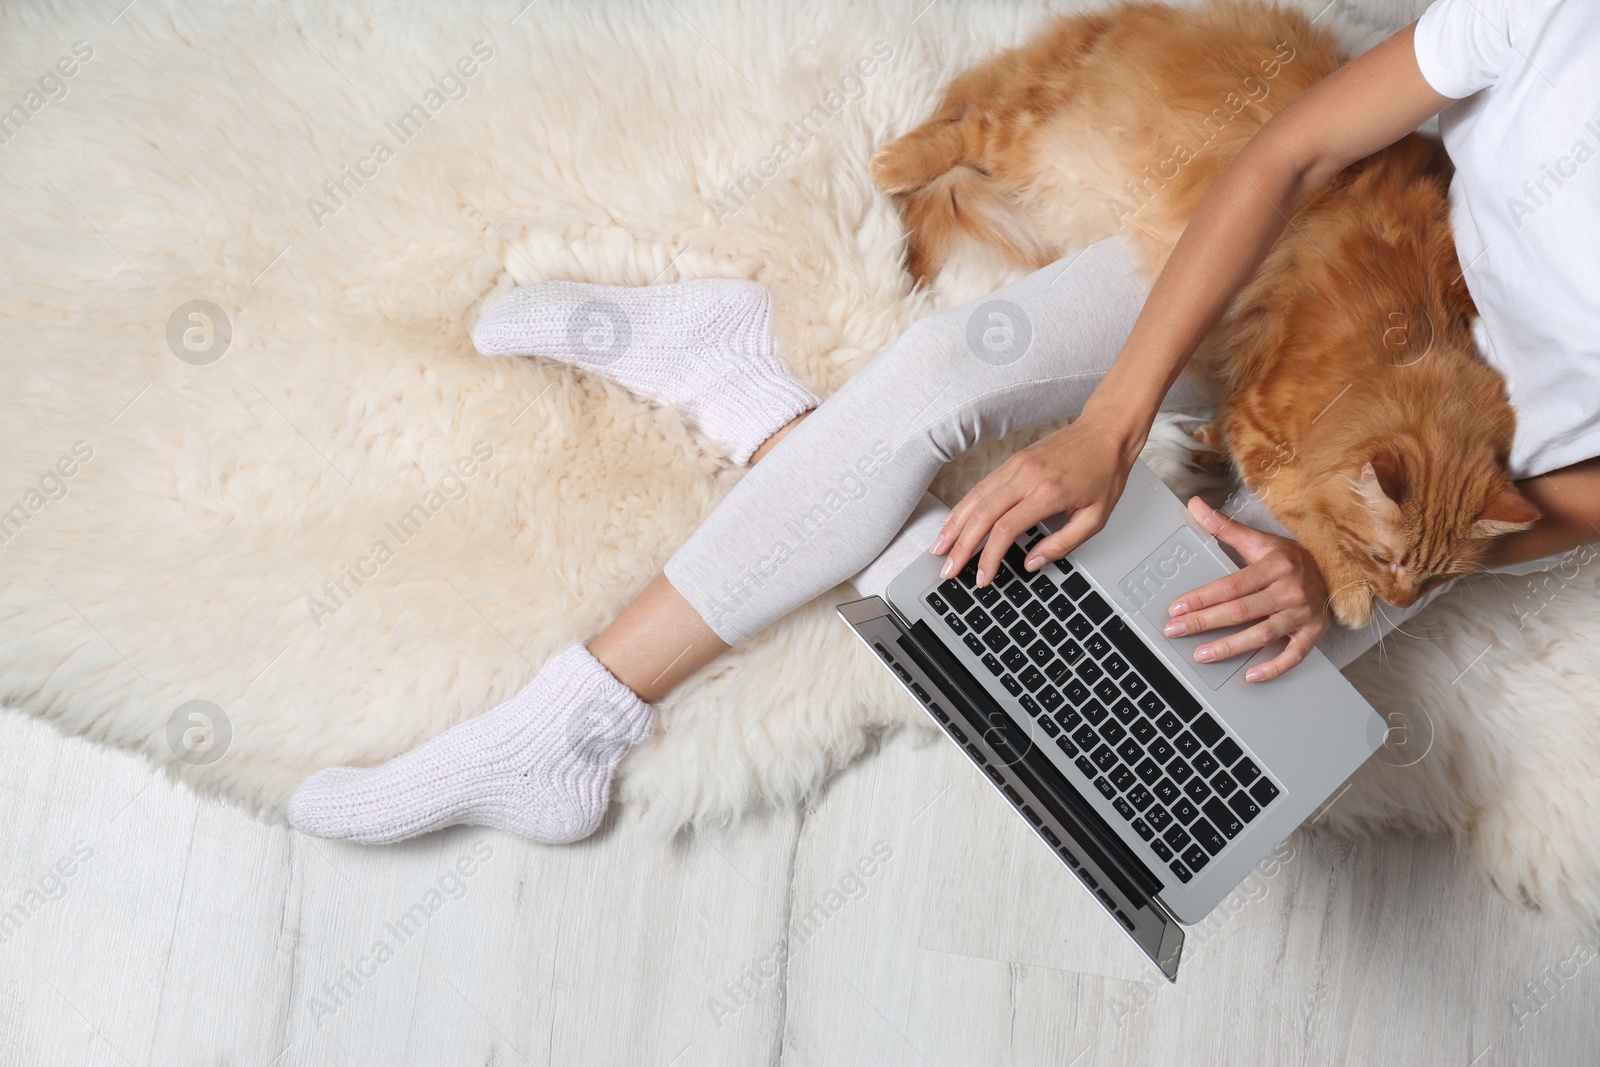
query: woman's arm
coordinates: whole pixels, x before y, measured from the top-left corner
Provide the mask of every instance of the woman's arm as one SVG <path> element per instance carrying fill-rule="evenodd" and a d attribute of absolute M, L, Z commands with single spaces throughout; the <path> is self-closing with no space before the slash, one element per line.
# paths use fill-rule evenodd
<path fill-rule="evenodd" d="M 1600 541 L 1600 457 L 1517 482 L 1518 488 L 1542 513 L 1542 517 L 1529 529 L 1502 536 L 1496 540 L 1484 565 L 1489 568 L 1501 567 L 1530 561 L 1563 552 L 1589 542 Z"/>
<path fill-rule="evenodd" d="M 1062 557 L 1105 525 L 1163 398 L 1200 342 L 1260 265 L 1301 201 L 1350 164 L 1392 143 L 1451 102 L 1430 88 L 1414 59 L 1413 27 L 1406 27 L 1296 98 L 1262 127 L 1209 190 L 1176 245 L 1116 361 L 1073 424 L 1014 455 L 958 503 L 933 551 L 950 553 L 949 574 L 964 566 L 984 537 L 994 532 L 980 557 L 979 585 L 991 579 L 1006 547 L 1023 529 L 1064 510 L 1072 513 L 1066 527 L 1037 546 L 1027 562 L 1031 570 Z"/>

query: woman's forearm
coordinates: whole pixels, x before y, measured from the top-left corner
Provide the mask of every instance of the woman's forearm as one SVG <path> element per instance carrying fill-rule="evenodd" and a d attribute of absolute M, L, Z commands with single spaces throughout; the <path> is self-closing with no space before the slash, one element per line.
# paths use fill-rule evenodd
<path fill-rule="evenodd" d="M 1085 406 L 1083 414 L 1114 439 L 1126 455 L 1136 454 L 1143 444 L 1161 401 L 1198 346 L 1262 263 L 1308 189 L 1305 169 L 1265 131 L 1249 142 L 1206 194 L 1173 250 L 1116 361 Z"/>
<path fill-rule="evenodd" d="M 1494 543 L 1484 566 L 1491 568 L 1513 565 L 1560 553 L 1600 539 L 1600 457 L 1518 482 L 1518 489 L 1539 508 L 1542 516 L 1530 529 L 1501 536 Z"/>

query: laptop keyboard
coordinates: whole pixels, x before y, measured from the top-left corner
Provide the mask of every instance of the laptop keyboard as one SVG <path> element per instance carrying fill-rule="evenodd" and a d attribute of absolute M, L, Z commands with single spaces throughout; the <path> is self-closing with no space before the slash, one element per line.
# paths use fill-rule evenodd
<path fill-rule="evenodd" d="M 1187 883 L 1280 794 L 1280 787 L 1251 759 L 1225 727 L 1210 715 L 1068 560 L 1057 561 L 1063 579 L 1025 572 L 1023 551 L 1013 544 L 989 587 L 975 588 L 977 559 L 925 596 L 926 602 L 1075 765 L 1181 882 Z M 1045 535 L 1036 529 L 1027 542 L 1030 548 Z"/>

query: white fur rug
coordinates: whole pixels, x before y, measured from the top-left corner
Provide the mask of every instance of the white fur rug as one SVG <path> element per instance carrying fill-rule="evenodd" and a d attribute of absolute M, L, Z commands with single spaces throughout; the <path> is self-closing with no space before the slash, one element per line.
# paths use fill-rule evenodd
<path fill-rule="evenodd" d="M 672 414 L 539 360 L 487 361 L 471 353 L 466 329 L 480 303 L 516 283 L 556 277 L 638 285 L 708 275 L 755 277 L 774 292 L 792 365 L 818 391 L 829 392 L 919 316 L 993 288 L 1002 278 L 973 267 L 928 296 L 908 296 L 895 214 L 864 177 L 869 152 L 923 117 L 946 79 L 1039 24 L 1046 5 L 888 2 L 601 4 L 509 1 L 488 12 L 378 11 L 377 6 L 134 4 L 116 16 L 12 5 L 0 12 L 0 57 L 25 123 L 1 128 L 6 391 L 0 405 L 12 442 L 1 459 L 0 697 L 69 731 L 138 751 L 191 784 L 273 817 L 297 781 L 324 764 L 379 761 L 508 696 L 562 645 L 591 635 L 629 599 L 739 476 Z M 1420 634 L 1350 672 L 1380 707 L 1409 713 L 1413 743 L 1369 764 L 1325 822 L 1455 835 L 1492 881 L 1515 900 L 1589 915 L 1600 911 L 1593 644 L 1600 634 L 1594 567 L 1584 567 L 1532 600 L 1527 579 L 1472 585 L 1408 627 Z M 731 655 L 667 704 L 664 733 L 624 762 L 620 810 L 670 831 L 809 796 L 883 729 L 919 719 L 834 617 L 839 589 Z M 1363 22 L 1342 2 L 1324 15 L 1362 43 L 1410 16 L 1375 4 Z M 1005 452 L 997 446 L 960 459 L 934 487 L 952 500 Z M 1178 476 L 1183 442 L 1169 424 L 1150 457 Z"/>

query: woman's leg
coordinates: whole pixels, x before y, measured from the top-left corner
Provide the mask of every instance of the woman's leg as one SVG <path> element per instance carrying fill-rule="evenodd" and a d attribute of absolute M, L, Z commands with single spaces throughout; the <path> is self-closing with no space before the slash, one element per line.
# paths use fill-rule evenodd
<path fill-rule="evenodd" d="M 924 491 L 941 465 L 979 442 L 1076 412 L 1115 358 L 1149 290 L 1131 246 L 1113 238 L 1046 268 L 978 302 L 921 321 L 775 445 L 671 559 L 643 596 L 590 644 L 561 652 L 528 687 L 507 703 L 370 772 L 339 767 L 314 777 L 296 793 L 290 813 L 295 824 L 316 833 L 372 841 L 393 840 L 457 821 L 489 824 L 542 840 L 570 840 L 588 833 L 603 815 L 612 768 L 627 745 L 647 735 L 652 716 L 641 696 L 658 699 L 719 654 L 805 602 L 871 566 L 916 510 L 917 550 L 926 550 L 940 508 Z M 1185 377 L 1168 393 L 1169 406 L 1201 405 L 1210 399 L 1202 387 Z"/>

